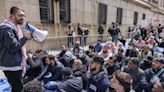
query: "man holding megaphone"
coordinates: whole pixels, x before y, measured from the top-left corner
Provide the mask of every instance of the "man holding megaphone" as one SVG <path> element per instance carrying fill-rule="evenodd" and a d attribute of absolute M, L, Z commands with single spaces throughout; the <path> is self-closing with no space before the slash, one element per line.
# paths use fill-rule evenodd
<path fill-rule="evenodd" d="M 22 73 L 25 68 L 26 62 L 26 51 L 25 44 L 27 41 L 32 39 L 32 37 L 31 32 L 23 32 L 25 34 L 23 34 L 20 26 L 24 23 L 25 15 L 24 10 L 21 9 L 15 6 L 12 6 L 10 10 L 10 14 L 9 18 L 4 21 L 4 22 L 0 24 L 0 70 L 2 70 L 5 74 L 9 82 L 12 87 L 12 92 L 21 92 L 22 88 L 23 88 L 22 81 Z"/>

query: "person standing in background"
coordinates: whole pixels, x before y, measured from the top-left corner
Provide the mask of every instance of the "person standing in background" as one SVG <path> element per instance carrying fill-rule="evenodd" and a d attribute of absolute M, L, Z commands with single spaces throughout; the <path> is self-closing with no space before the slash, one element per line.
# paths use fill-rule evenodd
<path fill-rule="evenodd" d="M 103 37 L 104 29 L 102 24 L 101 24 L 98 29 L 99 37 L 101 41 L 103 41 Z"/>
<path fill-rule="evenodd" d="M 112 38 L 112 42 L 116 43 L 116 38 L 117 40 L 116 36 L 117 38 L 116 25 L 113 21 L 112 23 L 112 25 L 113 26 L 109 27 L 108 32 L 111 36 Z"/>
<path fill-rule="evenodd" d="M 83 33 L 84 40 L 83 38 L 84 41 L 85 42 L 83 42 L 86 47 L 87 43 L 87 39 L 89 32 L 89 31 L 86 25 L 85 24 L 83 30 L 84 28 Z"/>
<path fill-rule="evenodd" d="M 67 38 L 67 46 L 69 47 L 73 46 L 73 36 L 74 30 L 71 23 L 70 23 L 67 28 L 66 32 L 68 37 Z"/>
<path fill-rule="evenodd" d="M 118 38 L 120 34 L 121 33 L 120 28 L 118 23 L 116 23 L 116 36 L 115 41 L 115 45 L 117 45 Z"/>
<path fill-rule="evenodd" d="M 80 45 L 82 45 L 82 30 L 80 26 L 80 23 L 78 23 L 77 27 L 77 31 L 79 42 L 80 40 Z"/>

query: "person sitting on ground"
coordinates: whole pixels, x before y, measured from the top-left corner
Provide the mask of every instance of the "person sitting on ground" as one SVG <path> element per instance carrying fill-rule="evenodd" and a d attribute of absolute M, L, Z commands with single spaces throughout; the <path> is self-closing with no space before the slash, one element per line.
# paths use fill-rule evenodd
<path fill-rule="evenodd" d="M 80 51 L 77 58 L 81 60 L 83 65 L 84 65 L 88 66 L 90 62 L 89 63 L 90 59 L 89 61 L 89 56 L 86 54 L 84 50 L 80 50 Z"/>
<path fill-rule="evenodd" d="M 120 67 L 122 67 L 125 62 L 125 58 L 126 58 L 124 54 L 124 50 L 122 48 L 118 48 L 117 54 L 115 56 L 117 60 L 116 61 L 118 62 L 115 62 L 119 64 L 117 65 Z"/>
<path fill-rule="evenodd" d="M 152 55 L 153 54 L 152 49 L 151 50 L 148 46 L 144 46 L 141 50 L 140 48 L 139 55 L 141 59 L 142 59 L 148 55 Z"/>
<path fill-rule="evenodd" d="M 56 56 L 59 62 L 61 62 L 65 67 L 66 65 L 64 58 L 65 53 L 68 51 L 68 47 L 65 46 L 67 45 L 62 45 L 62 49 L 60 53 Z"/>
<path fill-rule="evenodd" d="M 164 62 L 164 58 L 158 58 L 154 57 L 153 59 L 151 68 L 146 70 L 145 71 L 141 81 L 141 85 L 144 91 L 147 92 L 151 92 L 154 85 L 159 82 L 164 82 L 164 70 L 163 66 Z"/>
<path fill-rule="evenodd" d="M 155 39 L 154 41 L 155 37 L 154 36 L 150 36 L 146 42 L 147 42 L 148 47 L 152 49 L 156 43 Z"/>
<path fill-rule="evenodd" d="M 61 63 L 57 61 L 53 55 L 49 55 L 43 59 L 43 64 L 45 67 L 42 72 L 36 79 L 41 80 L 43 80 L 44 83 L 46 83 L 50 81 L 62 80 L 62 76 L 61 72 L 64 67 Z"/>
<path fill-rule="evenodd" d="M 64 55 L 68 49 L 66 46 L 67 45 L 62 45 L 62 49 L 60 53 L 56 56 L 59 61 L 62 60 Z"/>
<path fill-rule="evenodd" d="M 112 50 L 112 55 L 114 55 L 116 51 L 116 47 L 117 47 L 113 41 L 112 43 L 112 38 L 110 36 L 107 40 L 106 44 L 105 42 L 106 46 L 108 46 L 108 48 L 111 52 Z"/>
<path fill-rule="evenodd" d="M 140 39 L 135 42 L 135 46 L 140 49 L 146 45 L 144 39 L 143 41 L 142 36 L 141 36 L 138 38 Z"/>
<path fill-rule="evenodd" d="M 151 68 L 151 64 L 153 59 L 153 56 L 151 55 L 146 55 L 148 56 L 144 57 L 143 62 L 141 62 L 140 67 L 143 71 L 144 70 Z"/>
<path fill-rule="evenodd" d="M 113 88 L 115 88 L 113 89 L 117 92 L 130 92 L 131 90 L 132 81 L 132 77 L 127 73 L 119 71 L 117 72 L 116 72 L 111 80 L 110 86 Z"/>
<path fill-rule="evenodd" d="M 88 85 L 87 92 L 106 92 L 108 87 L 109 87 L 109 80 L 107 74 L 103 68 L 104 62 L 103 58 L 99 56 L 95 56 L 91 62 L 90 66 L 89 70 L 90 69 L 91 76 L 89 76 L 89 80 L 88 83 L 89 81 Z"/>
<path fill-rule="evenodd" d="M 76 42 L 74 45 L 73 49 L 73 53 L 76 57 L 78 55 L 81 48 L 80 47 L 80 43 L 81 42 L 77 41 Z"/>
<path fill-rule="evenodd" d="M 66 67 L 62 70 L 62 74 L 63 80 L 56 82 L 58 81 L 50 82 L 44 85 L 44 87 L 45 89 L 54 90 L 58 92 L 80 92 L 84 89 L 81 88 L 83 88 L 83 84 L 82 79 L 81 77 L 75 77 L 73 76 L 73 72 L 71 68 L 70 67 Z"/>
<path fill-rule="evenodd" d="M 132 86 L 133 90 L 135 90 L 137 92 L 141 92 L 142 91 L 141 84 L 141 79 L 143 75 L 144 71 L 143 70 L 139 68 L 139 64 L 140 64 L 139 58 L 130 58 L 128 62 L 127 67 L 125 67 L 124 72 L 125 72 L 131 75 L 133 79 Z"/>
<path fill-rule="evenodd" d="M 109 78 L 112 78 L 113 73 L 118 70 L 119 70 L 118 64 L 117 66 L 116 63 L 116 57 L 109 57 L 107 64 L 105 66 L 107 70 Z"/>
<path fill-rule="evenodd" d="M 32 80 L 41 74 L 43 66 L 43 64 L 42 59 L 46 57 L 48 54 L 43 51 L 44 50 L 38 49 L 34 52 L 30 51 L 27 52 L 28 57 L 27 60 L 27 71 L 23 80 L 23 82 L 24 84 Z"/>
<path fill-rule="evenodd" d="M 100 38 L 99 40 L 98 38 L 97 42 L 94 47 L 95 47 L 96 52 L 98 53 L 102 50 L 102 46 Z"/>
<path fill-rule="evenodd" d="M 86 55 L 90 58 L 91 58 L 96 54 L 97 54 L 94 46 L 93 45 L 89 45 L 89 50 L 86 51 Z"/>
<path fill-rule="evenodd" d="M 126 40 L 125 36 L 123 34 L 122 36 L 119 40 L 123 45 L 124 46 L 125 46 Z"/>
<path fill-rule="evenodd" d="M 75 61 L 74 59 L 73 68 L 72 66 L 73 74 L 74 76 L 78 77 L 82 77 L 83 81 L 83 85 L 84 83 L 83 88 L 84 89 L 86 89 L 88 82 L 87 75 L 86 74 L 87 70 L 87 66 L 82 64 L 82 61 L 80 59 L 76 59 Z"/>
<path fill-rule="evenodd" d="M 67 51 L 64 55 L 63 57 L 64 59 L 63 65 L 66 67 L 72 67 L 73 61 L 78 58 L 72 54 L 74 53 L 70 52 L 72 51 Z"/>
<path fill-rule="evenodd" d="M 101 55 L 102 59 L 103 57 L 105 61 L 107 61 L 109 57 L 113 56 L 112 55 L 112 51 L 109 50 L 107 46 L 104 46 L 102 50 L 100 50 L 102 51 L 98 53 L 100 57 Z"/>
<path fill-rule="evenodd" d="M 126 51 L 125 56 L 126 56 L 129 57 L 127 56 L 132 57 L 138 57 L 138 50 L 135 46 L 134 44 L 131 44 L 127 50 Z"/>

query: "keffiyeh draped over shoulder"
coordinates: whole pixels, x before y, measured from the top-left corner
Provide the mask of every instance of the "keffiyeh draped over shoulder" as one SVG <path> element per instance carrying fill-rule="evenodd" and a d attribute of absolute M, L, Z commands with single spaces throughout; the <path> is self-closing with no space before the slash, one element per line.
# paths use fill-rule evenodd
<path fill-rule="evenodd" d="M 3 21 L 0 25 L 1 26 L 5 25 L 6 26 L 10 27 L 12 29 L 16 31 L 14 32 L 18 34 L 16 34 L 18 39 L 21 40 L 19 39 L 23 38 L 22 30 L 21 29 L 20 25 L 17 25 L 14 23 L 15 22 L 9 19 L 7 19 Z M 22 62 L 21 67 L 22 65 L 23 74 L 24 76 L 26 69 L 26 61 L 27 57 L 26 52 L 26 48 L 25 44 L 22 48 Z"/>

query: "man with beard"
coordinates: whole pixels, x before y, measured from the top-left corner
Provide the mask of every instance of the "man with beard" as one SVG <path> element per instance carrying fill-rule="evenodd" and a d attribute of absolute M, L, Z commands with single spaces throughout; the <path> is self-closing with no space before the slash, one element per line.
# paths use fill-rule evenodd
<path fill-rule="evenodd" d="M 104 62 L 103 58 L 99 57 L 100 56 L 95 56 L 92 61 L 90 66 L 91 74 L 90 78 L 89 79 L 88 87 L 87 92 L 106 92 L 106 91 L 109 86 L 109 80 L 107 76 L 107 75 L 103 69 L 103 66 Z"/>
<path fill-rule="evenodd" d="M 141 79 L 143 75 L 143 70 L 139 68 L 139 64 L 140 64 L 139 58 L 130 58 L 127 65 L 124 70 L 124 72 L 125 72 L 131 75 L 132 79 L 133 79 L 132 86 L 133 90 L 135 90 L 137 92 L 141 92 L 142 91 L 141 88 Z"/>
<path fill-rule="evenodd" d="M 105 64 L 105 66 L 107 70 L 109 78 L 112 78 L 113 73 L 117 71 L 118 69 L 119 71 L 119 67 L 116 62 L 117 61 L 116 57 L 110 57 L 108 60 L 107 64 Z"/>
<path fill-rule="evenodd" d="M 81 77 L 77 77 L 73 76 L 73 72 L 71 68 L 69 67 L 65 67 L 61 72 L 62 74 L 62 78 L 64 78 L 60 81 L 52 81 L 44 85 L 44 88 L 49 90 L 53 90 L 53 92 L 86 92 L 81 88 L 83 88 L 83 84 L 82 79 Z"/>
<path fill-rule="evenodd" d="M 107 46 L 104 46 L 101 52 L 97 54 L 99 54 L 103 59 L 104 57 L 104 59 L 106 62 L 109 58 L 110 57 L 112 56 L 112 51 L 109 50 Z"/>
<path fill-rule="evenodd" d="M 49 55 L 43 59 L 43 62 L 44 68 L 42 72 L 36 79 L 41 80 L 43 80 L 44 83 L 48 83 L 50 81 L 58 81 L 62 80 L 62 76 L 61 72 L 64 68 L 63 64 L 57 61 L 53 55 Z"/>
<path fill-rule="evenodd" d="M 31 33 L 26 33 L 25 31 L 23 36 L 20 25 L 22 25 L 24 21 L 25 17 L 25 15 L 24 10 L 21 9 L 15 6 L 12 6 L 10 10 L 10 14 L 9 18 L 5 20 L 1 25 L 0 23 L 0 70 L 3 70 L 5 74 L 8 79 L 8 80 L 12 87 L 12 92 L 21 92 L 22 87 L 23 89 L 22 80 L 22 70 L 24 74 L 25 72 L 25 67 L 26 57 L 26 52 L 25 43 L 32 38 L 31 35 Z"/>
<path fill-rule="evenodd" d="M 153 58 L 152 65 L 153 66 L 149 69 L 145 70 L 144 75 L 141 81 L 142 82 L 141 85 L 142 86 L 144 91 L 147 92 L 152 92 L 152 89 L 155 84 L 160 82 L 164 82 L 164 68 L 163 67 L 164 63 L 164 59 L 162 58 Z"/>

